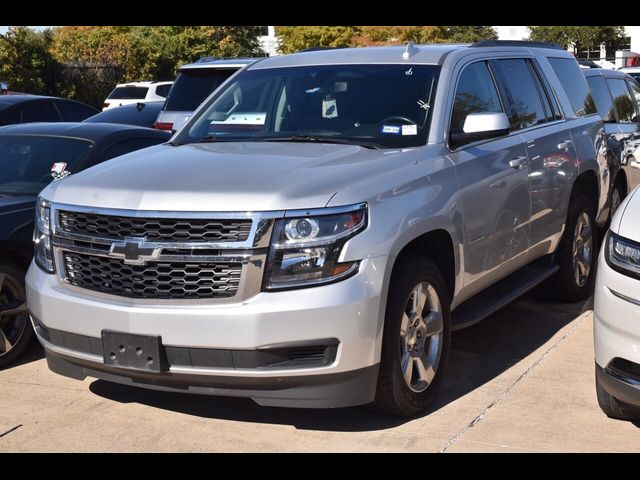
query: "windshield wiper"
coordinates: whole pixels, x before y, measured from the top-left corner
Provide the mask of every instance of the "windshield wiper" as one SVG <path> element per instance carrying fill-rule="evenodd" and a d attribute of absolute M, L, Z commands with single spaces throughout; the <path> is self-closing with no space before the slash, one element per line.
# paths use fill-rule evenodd
<path fill-rule="evenodd" d="M 379 149 L 380 147 L 376 144 L 372 142 L 369 142 L 358 139 L 329 137 L 309 135 L 292 135 L 294 136 L 278 137 L 261 137 L 256 140 L 260 141 L 281 142 L 312 142 L 336 144 L 356 145 L 371 149 Z"/>

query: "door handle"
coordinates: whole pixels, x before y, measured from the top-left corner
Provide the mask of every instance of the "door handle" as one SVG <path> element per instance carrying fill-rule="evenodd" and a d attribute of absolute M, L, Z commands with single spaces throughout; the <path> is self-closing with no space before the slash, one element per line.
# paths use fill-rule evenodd
<path fill-rule="evenodd" d="M 515 169 L 519 169 L 524 166 L 527 162 L 527 157 L 525 156 L 521 156 L 513 159 L 509 161 L 509 165 L 510 167 Z"/>
<path fill-rule="evenodd" d="M 570 146 L 572 145 L 572 141 L 568 140 L 567 140 L 558 144 L 557 147 L 559 150 L 565 151 L 565 152 L 569 150 Z"/>

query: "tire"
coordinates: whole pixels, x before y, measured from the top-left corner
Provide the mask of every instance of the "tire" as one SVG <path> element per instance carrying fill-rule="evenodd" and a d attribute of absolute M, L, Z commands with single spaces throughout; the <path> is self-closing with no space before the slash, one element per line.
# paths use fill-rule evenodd
<path fill-rule="evenodd" d="M 599 381 L 596 374 L 596 390 L 598 403 L 601 409 L 609 418 L 621 420 L 632 421 L 640 419 L 640 408 L 627 404 L 618 400 L 606 391 Z"/>
<path fill-rule="evenodd" d="M 433 262 L 421 256 L 407 255 L 399 259 L 392 276 L 389 289 L 382 343 L 381 361 L 376 393 L 373 406 L 376 410 L 403 417 L 413 416 L 425 410 L 433 400 L 441 383 L 449 354 L 451 338 L 451 325 L 450 303 L 448 292 L 443 276 Z M 415 307 L 414 298 L 424 306 L 420 309 Z M 420 301 L 422 295 L 415 296 L 416 291 L 424 293 L 424 302 Z M 408 374 L 409 382 L 405 381 L 405 372 Z M 401 335 L 401 328 L 406 333 Z"/>
<path fill-rule="evenodd" d="M 611 194 L 609 221 L 610 222 L 621 203 L 624 199 L 626 195 L 623 189 L 623 182 L 618 179 L 615 184 Z"/>
<path fill-rule="evenodd" d="M 10 261 L 0 260 L 0 369 L 7 367 L 21 355 L 29 344 L 33 337 L 33 330 L 27 315 L 25 287 L 24 283 L 25 271 Z M 11 311 L 18 313 L 7 314 L 7 308 L 13 307 Z"/>
<path fill-rule="evenodd" d="M 560 270 L 551 278 L 548 284 L 549 291 L 554 299 L 559 301 L 573 303 L 584 299 L 590 295 L 593 284 L 597 259 L 597 233 L 594 206 L 583 193 L 577 193 L 571 197 L 564 234 L 556 252 L 556 262 Z M 578 235 L 586 237 L 586 229 L 581 227 L 578 233 L 578 221 L 583 227 L 588 220 L 590 231 L 590 244 L 588 258 L 585 258 L 585 248 L 581 248 L 580 245 L 587 246 L 587 241 L 584 237 L 576 247 L 581 256 L 580 264 L 584 267 L 574 265 L 574 248 L 576 244 Z M 581 273 L 577 274 L 575 269 L 581 269 Z"/>

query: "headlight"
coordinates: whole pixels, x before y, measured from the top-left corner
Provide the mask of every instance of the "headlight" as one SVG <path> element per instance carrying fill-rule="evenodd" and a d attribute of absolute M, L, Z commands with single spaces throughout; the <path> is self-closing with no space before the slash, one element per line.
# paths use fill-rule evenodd
<path fill-rule="evenodd" d="M 54 273 L 54 266 L 52 249 L 51 244 L 50 215 L 49 203 L 39 197 L 36 206 L 36 212 L 34 233 L 33 240 L 34 240 L 35 260 L 36 264 L 45 271 L 49 273 Z"/>
<path fill-rule="evenodd" d="M 347 240 L 367 227 L 367 207 L 363 204 L 348 207 L 340 208 L 339 212 L 326 215 L 317 215 L 315 210 L 313 215 L 303 215 L 281 219 L 276 222 L 272 239 L 264 285 L 265 290 L 271 290 L 312 286 L 334 282 L 345 278 L 357 272 L 358 261 L 337 263 L 342 249 Z"/>
<path fill-rule="evenodd" d="M 607 241 L 607 249 L 605 256 L 610 267 L 623 274 L 640 278 L 640 244 L 624 238 L 610 232 Z"/>

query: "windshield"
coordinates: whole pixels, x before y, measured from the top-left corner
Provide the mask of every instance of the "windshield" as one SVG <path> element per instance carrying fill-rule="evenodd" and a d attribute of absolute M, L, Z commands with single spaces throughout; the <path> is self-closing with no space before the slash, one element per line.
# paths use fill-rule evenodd
<path fill-rule="evenodd" d="M 194 111 L 213 91 L 238 70 L 237 68 L 229 69 L 195 68 L 181 71 L 168 94 L 164 110 L 169 111 Z"/>
<path fill-rule="evenodd" d="M 431 102 L 434 97 L 440 67 L 429 65 L 345 65 L 313 66 L 246 70 L 213 98 L 194 120 L 176 139 L 176 143 L 212 141 L 319 141 L 333 143 L 351 143 L 383 148 L 416 146 L 425 144 L 431 115 Z"/>
<path fill-rule="evenodd" d="M 23 195 L 36 195 L 52 181 L 52 169 L 55 164 L 59 174 L 64 172 L 76 173 L 82 160 L 93 144 L 85 140 L 57 137 L 22 135 L 0 135 L 0 194 Z"/>

